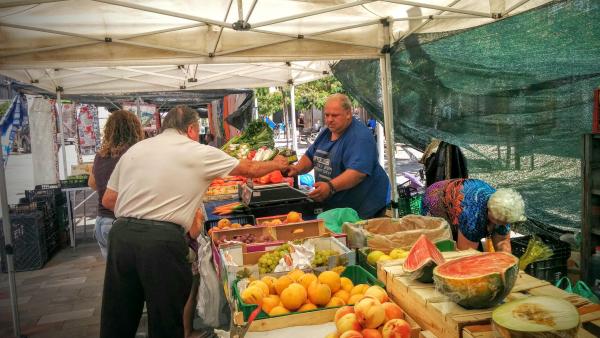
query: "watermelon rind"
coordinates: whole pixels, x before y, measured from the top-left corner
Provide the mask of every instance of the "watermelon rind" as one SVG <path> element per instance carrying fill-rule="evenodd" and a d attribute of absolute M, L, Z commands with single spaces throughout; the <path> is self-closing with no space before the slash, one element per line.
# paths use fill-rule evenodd
<path fill-rule="evenodd" d="M 423 283 L 433 283 L 433 269 L 439 264 L 444 263 L 444 258 L 439 250 L 425 235 L 421 235 L 411 249 L 403 265 L 403 270 L 410 274 L 410 279 L 417 280 Z M 416 261 L 418 255 L 424 252 L 426 252 L 429 256 L 421 261 Z M 419 263 L 416 265 L 410 267 L 410 263 Z"/>
<path fill-rule="evenodd" d="M 504 270 L 470 277 L 463 277 L 445 276 L 440 273 L 440 269 L 447 264 L 463 264 L 468 267 L 469 261 L 482 256 L 480 255 L 465 257 L 445 263 L 437 267 L 433 271 L 433 279 L 437 289 L 456 303 L 468 309 L 481 309 L 493 307 L 503 301 L 510 292 L 514 286 L 519 272 L 518 265 L 518 258 L 507 253 L 498 252 L 500 253 L 484 253 L 481 255 L 490 255 L 503 254 L 508 255 L 513 258 L 512 263 L 507 266 Z"/>

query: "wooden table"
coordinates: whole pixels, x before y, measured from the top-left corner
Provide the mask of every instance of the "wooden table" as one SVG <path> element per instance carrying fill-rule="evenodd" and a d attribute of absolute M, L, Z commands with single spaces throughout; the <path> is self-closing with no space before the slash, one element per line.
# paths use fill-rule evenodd
<path fill-rule="evenodd" d="M 404 309 L 407 314 L 413 318 L 422 329 L 439 338 L 453 338 L 457 337 L 472 338 L 492 338 L 491 316 L 494 308 L 468 310 L 453 302 L 447 297 L 436 290 L 433 283 L 423 283 L 410 279 L 402 268 L 403 259 L 387 262 L 378 265 L 378 278 L 385 283 L 391 298 Z M 507 297 L 507 301 L 534 295 L 541 295 L 562 298 L 570 302 L 577 307 L 581 314 L 581 319 L 584 324 L 592 321 L 600 320 L 600 305 L 592 304 L 586 299 L 564 291 L 555 287 L 548 282 L 533 277 L 523 272 L 520 272 L 512 292 Z M 442 253 L 447 260 L 481 253 L 473 250 L 456 252 L 446 252 Z M 583 329 L 580 334 L 585 334 L 587 329 Z"/>

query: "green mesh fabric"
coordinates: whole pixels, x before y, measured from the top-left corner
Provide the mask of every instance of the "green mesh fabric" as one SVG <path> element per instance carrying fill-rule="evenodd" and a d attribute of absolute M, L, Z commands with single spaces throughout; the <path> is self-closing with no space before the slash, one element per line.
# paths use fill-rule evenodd
<path fill-rule="evenodd" d="M 391 55 L 393 92 L 394 126 L 398 141 L 405 141 L 422 150 L 434 137 L 460 146 L 467 158 L 470 176 L 488 181 L 495 187 L 512 187 L 521 192 L 527 202 L 527 216 L 558 227 L 580 227 L 582 181 L 581 176 L 581 135 L 591 131 L 593 91 L 600 84 L 600 0 L 555 1 L 533 10 L 469 30 L 447 34 L 415 34 L 394 47 Z M 335 75 L 349 92 L 371 112 L 382 119 L 379 60 L 349 60 L 340 62 L 332 67 Z"/>

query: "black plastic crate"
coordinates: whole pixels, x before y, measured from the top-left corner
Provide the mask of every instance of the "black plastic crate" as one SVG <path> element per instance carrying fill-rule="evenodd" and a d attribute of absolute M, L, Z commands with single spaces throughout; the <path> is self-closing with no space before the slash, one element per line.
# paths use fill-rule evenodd
<path fill-rule="evenodd" d="M 52 207 L 63 205 L 66 203 L 66 196 L 64 192 L 59 188 L 48 188 L 46 189 L 26 190 L 25 194 L 27 198 L 30 202 L 46 201 L 52 204 Z"/>
<path fill-rule="evenodd" d="M 281 215 L 289 213 L 291 211 L 295 211 L 301 213 L 304 220 L 311 220 L 316 219 L 316 216 L 324 211 L 324 209 L 322 205 L 316 202 L 306 201 L 292 201 L 292 202 L 270 205 L 256 206 L 250 207 L 250 213 L 256 217 L 256 218 Z"/>
<path fill-rule="evenodd" d="M 57 184 L 45 184 L 37 185 L 35 186 L 35 190 L 55 189 L 60 189 L 61 187 L 59 183 L 55 183 Z"/>
<path fill-rule="evenodd" d="M 45 225 L 43 212 L 37 210 L 37 206 L 34 202 L 29 205 L 20 205 L 12 207 L 10 216 L 11 222 L 11 233 L 14 250 L 15 271 L 25 271 L 41 269 L 48 259 L 48 252 L 46 244 L 47 240 L 45 232 Z M 1 268 L 2 272 L 7 272 L 6 254 L 4 245 L 0 245 Z M 3 229 L 0 227 L 0 241 L 4 244 L 4 236 Z"/>
<path fill-rule="evenodd" d="M 82 177 L 69 178 L 65 180 L 60 180 L 60 184 L 61 188 L 74 188 L 87 187 L 88 185 L 88 180 L 89 176 L 87 175 L 82 175 Z"/>
<path fill-rule="evenodd" d="M 255 225 L 255 217 L 252 215 L 248 215 L 242 214 L 244 215 L 239 215 L 233 216 L 223 217 L 219 219 L 205 221 L 204 226 L 204 230 L 206 234 L 211 228 L 216 227 L 220 219 L 225 219 L 223 218 L 229 219 L 231 223 L 237 223 L 242 225 L 249 224 Z"/>
<path fill-rule="evenodd" d="M 555 253 L 548 259 L 535 262 L 529 265 L 525 270 L 525 272 L 537 278 L 545 280 L 554 283 L 563 277 L 567 275 L 567 260 L 569 259 L 571 251 L 569 244 L 548 236 L 538 235 L 538 237 Z M 532 236 L 528 235 L 511 239 L 512 252 L 515 256 L 520 257 L 525 253 L 528 243 Z"/>

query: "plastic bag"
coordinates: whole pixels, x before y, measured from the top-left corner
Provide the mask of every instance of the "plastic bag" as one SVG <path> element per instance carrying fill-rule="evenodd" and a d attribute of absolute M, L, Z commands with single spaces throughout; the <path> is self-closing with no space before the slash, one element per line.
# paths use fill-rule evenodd
<path fill-rule="evenodd" d="M 323 212 L 316 217 L 325 221 L 325 226 L 330 230 L 335 233 L 342 233 L 342 226 L 345 222 L 354 223 L 360 221 L 358 214 L 354 209 L 350 208 L 336 208 Z"/>
<path fill-rule="evenodd" d="M 215 269 L 212 258 L 212 250 L 210 240 L 202 234 L 196 239 L 199 245 L 198 250 L 198 267 L 200 280 L 197 301 L 196 311 L 199 318 L 194 320 L 194 328 L 213 328 L 228 329 L 231 318 L 230 310 L 224 293 L 224 289 L 222 288 Z"/>
<path fill-rule="evenodd" d="M 596 304 L 600 304 L 600 299 L 596 296 L 585 282 L 579 280 L 573 287 L 571 280 L 565 276 L 558 280 L 555 284 L 556 287 L 562 289 L 561 285 L 565 283 L 562 282 L 566 282 L 566 286 L 563 290 L 570 293 L 576 294 L 587 299 Z"/>

